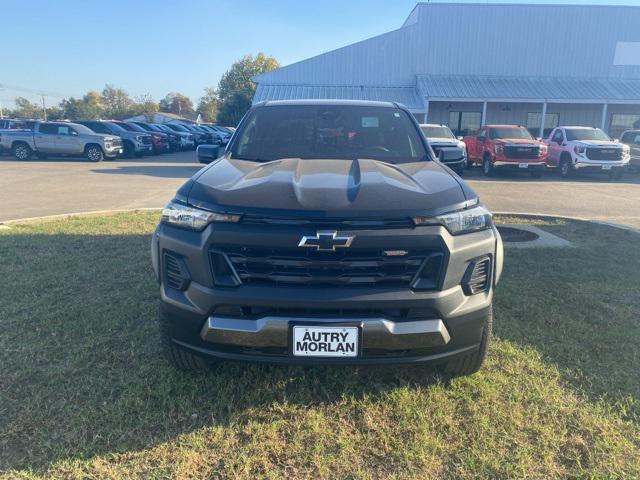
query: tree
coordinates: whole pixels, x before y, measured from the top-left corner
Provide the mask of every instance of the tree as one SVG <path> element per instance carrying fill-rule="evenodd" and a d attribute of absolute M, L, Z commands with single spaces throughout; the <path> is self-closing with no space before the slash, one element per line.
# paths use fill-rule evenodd
<path fill-rule="evenodd" d="M 14 100 L 16 107 L 12 115 L 19 117 L 34 118 L 40 118 L 42 115 L 42 108 L 37 104 L 30 101 L 26 98 L 22 97 L 18 97 Z"/>
<path fill-rule="evenodd" d="M 154 113 L 158 112 L 159 106 L 157 102 L 153 98 L 150 94 L 144 94 L 136 97 L 135 102 L 130 111 L 131 116 L 144 115 L 150 121 Z"/>
<path fill-rule="evenodd" d="M 279 62 L 273 57 L 260 52 L 255 56 L 247 55 L 234 63 L 228 71 L 224 73 L 218 85 L 219 109 L 217 120 L 219 124 L 235 126 L 250 107 L 252 98 L 255 92 L 256 86 L 252 79 L 256 75 L 272 70 L 280 66 Z"/>
<path fill-rule="evenodd" d="M 201 114 L 204 121 L 207 122 L 215 122 L 218 111 L 218 96 L 216 91 L 212 88 L 204 88 L 205 93 L 199 100 L 197 111 Z"/>
<path fill-rule="evenodd" d="M 102 118 L 104 111 L 101 102 L 101 95 L 95 91 L 89 91 L 80 99 L 72 97 L 64 99 L 60 102 L 60 108 L 62 111 L 62 117 L 70 120 L 91 119 Z"/>
<path fill-rule="evenodd" d="M 113 85 L 107 84 L 101 92 L 100 96 L 104 111 L 104 115 L 109 118 L 121 119 L 127 117 L 131 112 L 134 102 L 129 95 L 124 89 L 114 87 Z"/>
<path fill-rule="evenodd" d="M 186 96 L 177 92 L 168 93 L 164 99 L 160 100 L 159 107 L 160 111 L 181 115 L 182 114 L 193 113 L 193 102 Z"/>

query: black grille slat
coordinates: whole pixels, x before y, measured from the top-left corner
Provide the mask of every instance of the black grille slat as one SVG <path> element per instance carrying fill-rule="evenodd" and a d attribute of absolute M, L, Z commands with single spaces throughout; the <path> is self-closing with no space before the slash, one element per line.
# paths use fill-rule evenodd
<path fill-rule="evenodd" d="M 389 286 L 409 286 L 428 256 L 434 254 L 432 250 L 409 251 L 405 256 L 386 257 L 382 250 L 353 250 L 330 252 L 319 252 L 307 250 L 280 249 L 253 247 L 227 247 L 218 250 L 224 251 L 242 283 L 257 283 L 279 285 L 307 285 L 362 286 L 368 285 Z"/>
<path fill-rule="evenodd" d="M 468 294 L 474 294 L 482 292 L 488 289 L 491 276 L 491 261 L 488 257 L 479 261 L 477 261 L 473 264 L 472 269 L 465 284 L 465 288 Z"/>
<path fill-rule="evenodd" d="M 504 155 L 509 158 L 537 158 L 539 155 L 539 147 L 522 147 L 511 145 L 505 145 L 504 148 Z"/>
<path fill-rule="evenodd" d="M 588 147 L 586 150 L 587 157 L 592 160 L 604 160 L 617 161 L 622 160 L 623 151 L 621 148 L 603 147 Z"/>
<path fill-rule="evenodd" d="M 188 282 L 188 277 L 184 268 L 181 266 L 180 261 L 171 254 L 165 253 L 164 256 L 164 266 L 165 282 L 168 287 L 182 291 Z"/>

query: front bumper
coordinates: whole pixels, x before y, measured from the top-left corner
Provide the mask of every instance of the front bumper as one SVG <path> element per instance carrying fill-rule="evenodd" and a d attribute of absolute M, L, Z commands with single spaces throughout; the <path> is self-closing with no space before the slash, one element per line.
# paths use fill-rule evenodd
<path fill-rule="evenodd" d="M 544 170 L 546 166 L 546 161 L 531 161 L 531 159 L 525 159 L 515 160 L 511 161 L 505 161 L 499 160 L 494 162 L 493 165 L 496 168 L 517 170 L 528 171 Z"/>
<path fill-rule="evenodd" d="M 576 157 L 574 161 L 573 165 L 575 169 L 601 170 L 605 171 L 609 171 L 613 169 L 627 168 L 629 164 L 629 159 L 622 160 L 616 161 L 591 160 L 584 157 Z"/>
<path fill-rule="evenodd" d="M 122 154 L 124 150 L 122 146 L 114 146 L 108 147 L 104 146 L 103 150 L 105 155 L 105 157 L 110 158 L 115 157 Z"/>
<path fill-rule="evenodd" d="M 161 303 L 171 321 L 170 334 L 176 345 L 199 354 L 231 359 L 285 363 L 314 364 L 407 363 L 441 361 L 478 346 L 492 300 L 493 289 L 474 295 L 467 295 L 461 286 L 465 273 L 473 260 L 487 255 L 492 258 L 491 287 L 498 281 L 502 267 L 502 244 L 496 229 L 453 237 L 442 227 L 432 226 L 417 227 L 411 230 L 358 231 L 359 239 L 366 242 L 368 234 L 380 243 L 380 248 L 392 247 L 403 248 L 413 243 L 437 236 L 445 246 L 447 261 L 440 290 L 421 291 L 403 287 L 345 287 L 244 284 L 237 287 L 221 287 L 213 285 L 211 269 L 207 256 L 210 245 L 234 243 L 279 243 L 281 235 L 299 240 L 299 232 L 284 234 L 276 228 L 252 232 L 253 226 L 225 224 L 211 225 L 201 233 L 186 231 L 160 224 L 153 236 L 152 251 L 154 269 L 161 284 Z M 322 325 L 356 326 L 360 328 L 362 352 L 358 358 L 308 358 L 291 356 L 289 350 L 291 326 L 301 322 Z M 182 291 L 170 288 L 162 280 L 161 251 L 179 252 L 191 277 L 189 285 Z M 412 312 L 401 319 L 388 311 L 406 310 Z M 238 228 L 245 230 L 238 238 Z"/>
<path fill-rule="evenodd" d="M 153 151 L 153 145 L 151 144 L 146 144 L 138 142 L 134 143 L 134 149 L 136 153 L 149 153 Z"/>

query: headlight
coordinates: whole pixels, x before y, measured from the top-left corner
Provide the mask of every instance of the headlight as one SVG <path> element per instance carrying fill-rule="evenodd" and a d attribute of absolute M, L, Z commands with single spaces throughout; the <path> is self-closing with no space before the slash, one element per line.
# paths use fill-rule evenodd
<path fill-rule="evenodd" d="M 586 147 L 582 146 L 575 146 L 574 148 L 574 152 L 579 155 L 583 155 L 586 151 Z"/>
<path fill-rule="evenodd" d="M 454 235 L 483 230 L 492 227 L 492 215 L 487 209 L 482 206 L 477 206 L 473 208 L 454 212 L 434 217 L 415 217 L 413 222 L 417 225 L 443 225 L 450 233 Z"/>
<path fill-rule="evenodd" d="M 495 153 L 499 153 L 503 152 L 504 148 L 502 144 L 496 144 L 494 147 L 494 151 Z"/>
<path fill-rule="evenodd" d="M 171 201 L 166 205 L 162 211 L 161 222 L 178 227 L 199 231 L 203 230 L 210 222 L 227 222 L 236 223 L 240 220 L 240 215 L 212 212 L 192 207 Z"/>
<path fill-rule="evenodd" d="M 542 155 L 547 153 L 548 147 L 545 145 L 540 145 L 539 150 L 539 154 Z"/>
<path fill-rule="evenodd" d="M 136 141 L 138 142 L 142 142 L 142 139 L 143 137 L 139 135 L 137 136 L 136 137 Z"/>

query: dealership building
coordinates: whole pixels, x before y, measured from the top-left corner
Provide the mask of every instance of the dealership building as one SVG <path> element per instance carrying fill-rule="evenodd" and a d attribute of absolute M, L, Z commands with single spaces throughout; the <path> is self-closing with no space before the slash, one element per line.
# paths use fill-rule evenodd
<path fill-rule="evenodd" d="M 257 87 L 253 101 L 292 99 L 357 99 L 390 101 L 402 103 L 422 122 L 447 124 L 458 135 L 468 134 L 484 123 L 523 124 L 539 137 L 557 125 L 599 126 L 616 138 L 625 129 L 640 124 L 640 7 L 579 5 L 423 3 L 418 3 L 400 28 L 254 77 Z"/>

